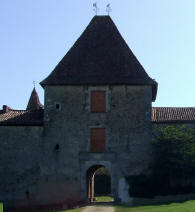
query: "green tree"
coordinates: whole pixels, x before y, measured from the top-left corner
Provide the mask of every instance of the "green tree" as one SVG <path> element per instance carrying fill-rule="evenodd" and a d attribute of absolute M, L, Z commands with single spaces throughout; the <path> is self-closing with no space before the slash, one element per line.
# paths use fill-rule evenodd
<path fill-rule="evenodd" d="M 169 125 L 167 126 L 162 126 L 157 128 L 157 133 L 152 142 L 154 147 L 155 156 L 154 169 L 154 174 L 159 175 L 173 176 L 177 175 L 186 174 L 195 175 L 195 170 L 194 172 L 195 166 L 195 129 L 184 127 L 186 126 L 179 126 Z"/>

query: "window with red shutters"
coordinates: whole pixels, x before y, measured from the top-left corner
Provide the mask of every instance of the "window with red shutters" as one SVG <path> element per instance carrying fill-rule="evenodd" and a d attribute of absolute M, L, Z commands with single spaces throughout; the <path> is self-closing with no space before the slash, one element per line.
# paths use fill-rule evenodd
<path fill-rule="evenodd" d="M 106 141 L 106 133 L 105 128 L 94 128 L 92 129 L 91 130 L 91 151 L 94 152 L 103 152 L 105 151 Z"/>
<path fill-rule="evenodd" d="M 98 112 L 96 113 L 106 112 L 106 91 L 91 91 L 91 112 Z"/>

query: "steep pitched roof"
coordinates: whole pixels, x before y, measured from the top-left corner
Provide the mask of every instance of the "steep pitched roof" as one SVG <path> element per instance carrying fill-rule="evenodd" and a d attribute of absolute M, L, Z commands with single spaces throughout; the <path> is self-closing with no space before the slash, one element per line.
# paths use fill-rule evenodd
<path fill-rule="evenodd" d="M 153 101 L 155 100 L 157 91 L 157 83 L 152 79 L 148 75 L 120 34 L 117 28 L 109 16 L 95 16 L 80 37 L 48 77 L 40 83 L 43 87 L 47 85 L 62 85 L 93 84 L 97 85 L 110 84 L 118 84 L 141 85 L 152 85 L 153 89 Z"/>
<path fill-rule="evenodd" d="M 15 110 L 9 109 L 9 111 L 5 112 L 2 110 L 0 110 L 0 126 L 39 126 L 43 125 L 43 111 L 42 109 L 38 110 Z"/>
<path fill-rule="evenodd" d="M 166 122 L 164 123 L 173 122 L 195 122 L 195 108 L 193 107 L 180 108 L 174 107 L 153 107 L 152 110 L 152 121 L 157 123 L 161 123 Z"/>
<path fill-rule="evenodd" d="M 38 94 L 35 88 L 34 88 L 31 94 L 28 104 L 26 109 L 29 110 L 37 110 L 43 108 L 43 106 L 40 102 Z"/>

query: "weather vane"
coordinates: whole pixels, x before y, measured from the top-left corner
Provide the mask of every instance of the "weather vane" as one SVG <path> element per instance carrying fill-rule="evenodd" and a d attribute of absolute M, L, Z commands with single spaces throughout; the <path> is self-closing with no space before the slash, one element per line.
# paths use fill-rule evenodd
<path fill-rule="evenodd" d="M 93 9 L 96 15 L 97 15 L 97 14 L 99 10 L 98 5 L 97 7 L 97 3 L 93 3 L 93 5 L 94 9 Z"/>
<path fill-rule="evenodd" d="M 34 81 L 33 80 L 34 89 L 35 87 L 36 82 Z"/>
<path fill-rule="evenodd" d="M 107 4 L 106 9 L 107 14 L 108 13 L 109 16 L 110 12 L 112 12 L 112 10 L 110 4 Z"/>

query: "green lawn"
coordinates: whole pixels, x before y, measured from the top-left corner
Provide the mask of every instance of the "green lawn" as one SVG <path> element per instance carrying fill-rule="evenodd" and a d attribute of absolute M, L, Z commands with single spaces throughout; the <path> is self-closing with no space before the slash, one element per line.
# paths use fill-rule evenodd
<path fill-rule="evenodd" d="M 3 212 L 3 205 L 4 204 L 0 203 L 0 212 Z"/>
<path fill-rule="evenodd" d="M 148 206 L 133 207 L 121 206 L 116 206 L 115 208 L 115 212 L 195 212 L 195 200 L 191 200 L 183 203 L 173 203 L 160 205 Z"/>
<path fill-rule="evenodd" d="M 61 212 L 81 212 L 82 211 L 81 207 L 80 209 L 69 210 L 63 211 L 58 211 Z"/>
<path fill-rule="evenodd" d="M 94 197 L 96 198 L 96 202 L 113 202 L 114 201 L 113 197 L 107 196 L 97 196 L 99 197 Z"/>
<path fill-rule="evenodd" d="M 125 206 L 113 205 L 114 209 L 115 207 L 115 212 L 195 212 L 195 200 L 192 200 L 181 203 L 175 203 L 156 205 L 143 206 L 131 207 Z M 82 212 L 83 208 L 78 209 L 70 210 L 64 211 L 65 212 Z M 3 212 L 3 204 L 0 203 L 0 212 Z M 105 197 L 101 197 L 104 198 L 105 200 Z M 61 211 L 60 211 L 58 212 L 63 212 Z"/>
<path fill-rule="evenodd" d="M 181 203 L 177 203 L 165 204 L 159 205 L 141 206 L 136 207 L 120 206 L 114 205 L 115 211 L 116 212 L 195 212 L 195 200 L 192 200 Z M 81 208 L 82 209 L 69 210 L 64 212 L 82 212 L 83 209 Z"/>

